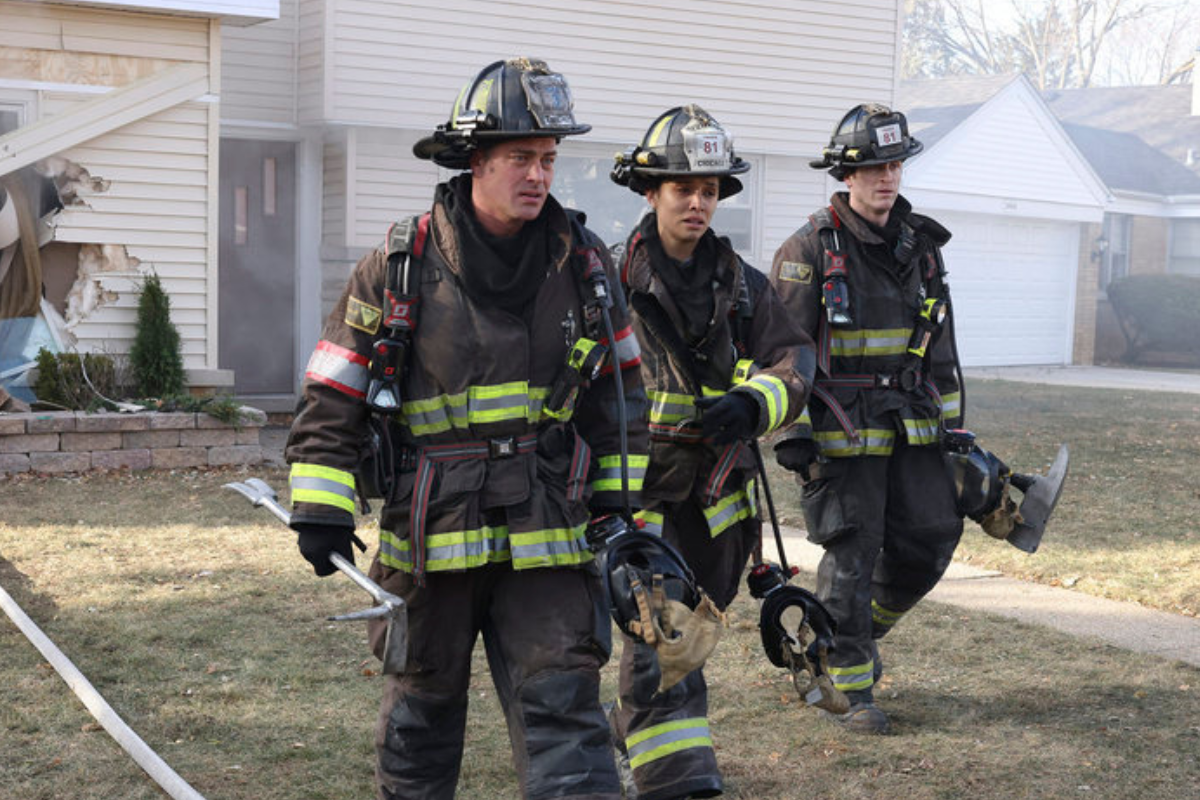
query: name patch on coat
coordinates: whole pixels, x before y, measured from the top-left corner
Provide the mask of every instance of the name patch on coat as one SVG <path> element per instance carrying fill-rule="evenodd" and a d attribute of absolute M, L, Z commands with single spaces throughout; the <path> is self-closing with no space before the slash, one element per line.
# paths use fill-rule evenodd
<path fill-rule="evenodd" d="M 370 334 L 374 334 L 378 331 L 382 314 L 381 309 L 366 303 L 350 295 L 347 304 L 346 314 L 344 320 L 347 325 Z"/>
<path fill-rule="evenodd" d="M 799 262 L 785 261 L 781 263 L 779 276 L 781 280 L 796 282 L 806 284 L 812 283 L 813 277 L 813 269 L 811 265 Z"/>

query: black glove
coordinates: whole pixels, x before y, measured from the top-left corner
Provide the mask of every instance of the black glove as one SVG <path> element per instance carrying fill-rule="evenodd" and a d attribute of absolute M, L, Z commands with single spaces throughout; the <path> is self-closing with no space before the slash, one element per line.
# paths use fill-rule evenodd
<path fill-rule="evenodd" d="M 758 417 L 758 404 L 750 397 L 742 393 L 730 391 L 720 396 L 703 397 L 695 399 L 695 405 L 701 412 L 700 424 L 704 437 L 719 445 L 727 444 L 736 440 L 753 438 L 757 427 Z"/>
<path fill-rule="evenodd" d="M 365 551 L 365 545 L 355 534 L 352 527 L 306 523 L 296 523 L 292 525 L 298 534 L 298 546 L 303 557 L 313 566 L 315 575 L 323 577 L 338 571 L 330 560 L 330 555 L 336 552 L 352 563 L 354 561 L 352 543 Z"/>
<path fill-rule="evenodd" d="M 819 446 L 812 438 L 793 438 L 781 441 L 775 445 L 775 452 L 777 463 L 782 467 L 790 471 L 799 473 L 807 480 L 810 465 L 818 459 L 819 453 Z"/>

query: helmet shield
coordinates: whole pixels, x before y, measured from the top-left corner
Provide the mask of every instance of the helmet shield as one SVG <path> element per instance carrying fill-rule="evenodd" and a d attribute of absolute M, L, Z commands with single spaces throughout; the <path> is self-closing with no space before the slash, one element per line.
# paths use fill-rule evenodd
<path fill-rule="evenodd" d="M 573 100 L 565 76 L 550 70 L 544 61 L 528 58 L 515 58 L 496 62 L 486 67 L 459 92 L 447 122 L 438 126 L 434 133 L 418 141 L 413 148 L 414 155 L 423 159 L 432 159 L 441 166 L 453 169 L 468 169 L 471 153 L 487 143 L 534 137 L 559 137 L 584 134 L 590 130 L 590 126 L 577 123 L 573 114 Z"/>
<path fill-rule="evenodd" d="M 733 176 L 749 171 L 750 165 L 735 154 L 732 135 L 703 109 L 695 104 L 669 109 L 652 123 L 640 144 L 618 155 L 611 176 L 613 181 L 640 194 L 656 186 L 662 179 L 715 176 L 720 179 L 720 199 L 730 196 L 742 190 L 742 183 Z"/>

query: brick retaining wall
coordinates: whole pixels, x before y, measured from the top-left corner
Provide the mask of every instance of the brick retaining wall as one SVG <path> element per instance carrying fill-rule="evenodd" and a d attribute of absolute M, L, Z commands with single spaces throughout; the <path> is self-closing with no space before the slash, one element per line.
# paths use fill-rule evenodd
<path fill-rule="evenodd" d="M 204 413 L 176 412 L 103 413 L 57 412 L 0 413 L 0 473 L 30 472 L 45 473 L 85 472 L 90 470 L 127 468 L 134 470 L 254 464 L 264 461 L 260 433 L 267 420 L 266 413 L 244 406 L 237 428 Z"/>

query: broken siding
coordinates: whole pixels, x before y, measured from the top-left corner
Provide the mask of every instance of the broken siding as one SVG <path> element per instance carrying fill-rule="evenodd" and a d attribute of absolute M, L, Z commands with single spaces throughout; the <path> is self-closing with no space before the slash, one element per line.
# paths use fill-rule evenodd
<path fill-rule="evenodd" d="M 266 124 L 294 126 L 297 120 L 297 83 L 296 54 L 298 31 L 297 0 L 285 0 L 280 5 L 280 19 L 245 28 L 222 27 L 221 90 L 221 114 L 223 124 Z"/>
<path fill-rule="evenodd" d="M 570 79 L 580 120 L 593 125 L 596 139 L 620 143 L 641 136 L 647 123 L 666 107 L 688 101 L 699 102 L 734 130 L 743 149 L 808 156 L 827 139 L 832 122 L 854 101 L 892 98 L 899 6 L 895 0 L 853 0 L 835 5 L 806 0 L 784 4 L 765 0 L 669 0 L 654 4 L 654 24 L 648 24 L 645 3 L 583 0 L 568 5 L 555 0 L 448 0 L 434 5 L 390 0 L 345 0 L 333 12 L 329 75 L 334 84 L 327 118 L 374 125 L 423 129 L 444 120 L 459 89 L 486 60 L 522 54 L 539 56 Z"/>
<path fill-rule="evenodd" d="M 94 285 L 79 284 L 103 293 L 103 303 L 87 312 L 74 328 L 81 350 L 124 352 L 132 343 L 141 270 L 156 269 L 171 297 L 173 319 L 180 331 L 186 366 L 198 369 L 209 365 L 208 318 L 212 298 L 208 278 L 211 177 L 208 153 L 215 144 L 210 123 L 211 106 L 188 102 L 72 146 L 58 154 L 108 184 L 104 191 L 81 191 L 83 205 L 67 207 L 56 219 L 56 240 L 117 248 L 101 261 L 109 269 L 96 275 Z M 18 81 L 39 91 L 40 118 L 53 117 L 97 96 L 95 87 L 119 87 L 159 73 L 179 62 L 209 63 L 211 33 L 209 20 L 0 1 L 0 81 Z M 78 93 L 63 87 L 77 83 Z"/>
<path fill-rule="evenodd" d="M 97 308 L 73 329 L 83 350 L 127 351 L 134 336 L 138 284 L 142 273 L 152 270 L 159 274 L 172 302 L 172 318 L 180 332 L 186 367 L 195 368 L 206 366 L 206 311 L 210 294 L 207 276 L 209 185 L 208 158 L 208 104 L 188 102 L 60 153 L 63 157 L 86 168 L 92 176 L 109 182 L 106 191 L 84 195 L 85 207 L 68 207 L 57 217 L 56 240 L 75 243 L 123 246 L 129 256 L 141 262 L 137 270 L 96 273 L 101 289 L 117 294 L 113 301 Z M 47 93 L 42 108 L 50 115 L 78 101 L 76 96 Z"/>

